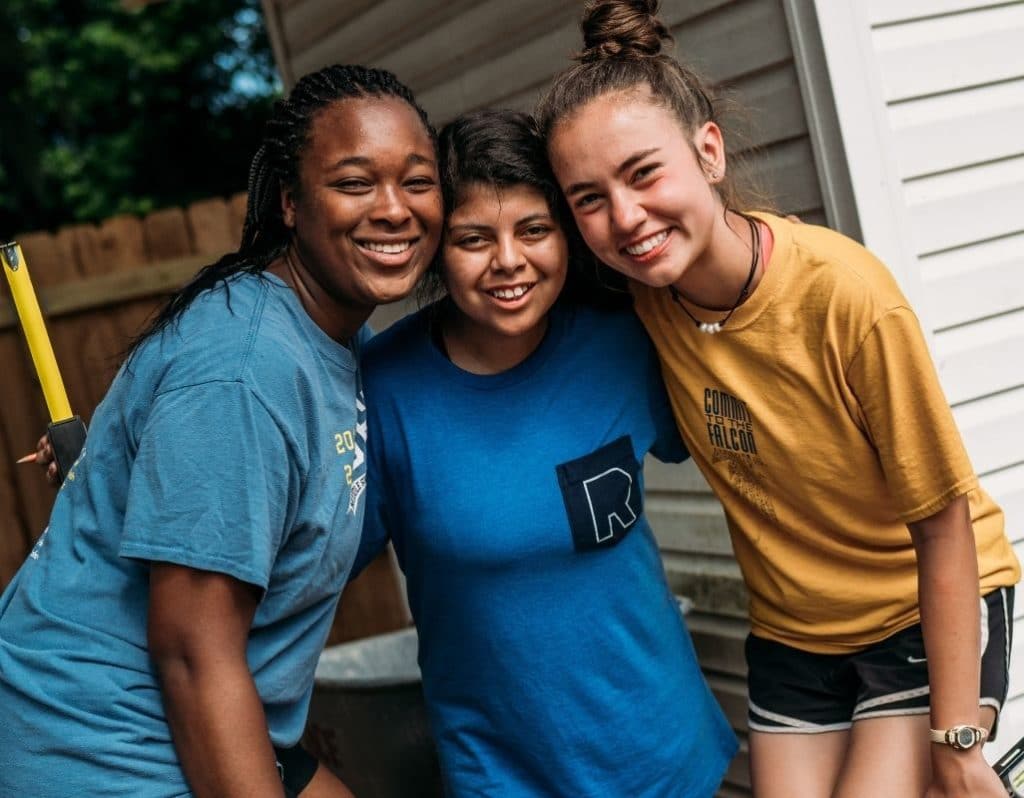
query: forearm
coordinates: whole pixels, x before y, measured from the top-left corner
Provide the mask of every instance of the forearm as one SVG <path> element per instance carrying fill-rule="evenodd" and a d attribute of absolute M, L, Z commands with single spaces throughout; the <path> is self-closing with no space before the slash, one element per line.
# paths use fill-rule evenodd
<path fill-rule="evenodd" d="M 966 498 L 961 497 L 939 513 L 912 527 L 917 550 L 921 622 L 928 664 L 931 701 L 932 728 L 944 729 L 957 724 L 978 725 L 979 713 L 980 652 L 979 580 L 975 547 Z"/>
<path fill-rule="evenodd" d="M 945 729 L 957 725 L 980 725 L 979 691 L 980 687 L 980 642 L 979 579 L 973 532 L 966 497 L 960 497 L 938 513 L 910 526 L 918 558 L 919 596 L 922 627 L 928 664 L 932 729 Z M 926 798 L 952 798 L 967 795 L 977 798 L 997 798 L 1005 793 L 994 772 L 984 760 L 980 744 L 964 752 L 946 744 L 932 743 L 931 748 L 932 782 L 925 794 Z"/>
<path fill-rule="evenodd" d="M 276 766 L 263 708 L 247 663 L 248 634 L 260 597 L 259 589 L 226 575 L 169 564 L 151 564 L 148 636 L 149 653 L 161 684 L 164 707 L 178 757 L 193 793 L 199 798 L 283 798 L 284 793 Z"/>
<path fill-rule="evenodd" d="M 198 798 L 209 796 L 219 798 L 279 798 L 284 795 L 262 705 L 244 658 L 239 661 L 229 656 L 216 656 L 198 660 L 183 656 L 165 658 L 158 666 L 165 708 L 175 747 L 190 787 Z"/>

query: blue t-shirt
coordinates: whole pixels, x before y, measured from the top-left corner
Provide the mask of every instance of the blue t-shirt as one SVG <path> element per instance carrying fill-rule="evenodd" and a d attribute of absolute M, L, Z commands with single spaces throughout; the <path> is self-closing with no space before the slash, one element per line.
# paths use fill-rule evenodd
<path fill-rule="evenodd" d="M 0 795 L 164 797 L 190 795 L 172 744 L 147 646 L 148 560 L 227 574 L 264 589 L 248 640 L 247 657 L 275 745 L 293 744 L 303 731 L 317 660 L 357 550 L 365 501 L 365 418 L 355 354 L 329 338 L 306 314 L 293 291 L 274 275 L 232 277 L 229 293 L 222 287 L 201 294 L 175 325 L 144 342 L 119 373 L 92 420 L 86 447 L 61 488 L 47 529 L 0 600 Z"/>
<path fill-rule="evenodd" d="M 369 413 L 370 467 L 366 524 L 361 562 L 374 554 L 390 534 L 406 575 L 409 601 L 418 628 L 424 691 L 449 796 L 498 798 L 569 796 L 576 798 L 705 798 L 714 792 L 738 744 L 700 671 L 686 627 L 667 585 L 656 543 L 643 512 L 642 460 L 647 451 L 669 461 L 685 457 L 662 385 L 657 359 L 638 321 L 629 313 L 603 313 L 584 308 L 556 308 L 541 346 L 519 366 L 495 376 L 472 375 L 449 363 L 429 338 L 429 309 L 407 318 L 369 342 L 363 363 Z"/>

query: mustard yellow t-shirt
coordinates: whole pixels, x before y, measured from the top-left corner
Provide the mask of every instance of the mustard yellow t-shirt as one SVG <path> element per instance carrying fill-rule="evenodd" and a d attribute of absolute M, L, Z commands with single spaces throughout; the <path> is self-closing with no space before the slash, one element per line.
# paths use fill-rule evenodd
<path fill-rule="evenodd" d="M 776 244 L 759 286 L 717 335 L 703 334 L 673 301 L 668 290 L 633 284 L 637 310 L 658 350 L 675 415 L 691 454 L 725 508 L 735 553 L 749 591 L 753 633 L 812 652 L 839 653 L 865 646 L 919 621 L 916 556 L 906 524 L 934 514 L 959 495 L 968 494 L 979 560 L 980 594 L 1018 581 L 1020 569 L 1005 531 L 1002 511 L 979 486 L 937 378 L 918 320 L 888 270 L 858 243 L 827 229 L 757 214 L 771 228 Z"/>

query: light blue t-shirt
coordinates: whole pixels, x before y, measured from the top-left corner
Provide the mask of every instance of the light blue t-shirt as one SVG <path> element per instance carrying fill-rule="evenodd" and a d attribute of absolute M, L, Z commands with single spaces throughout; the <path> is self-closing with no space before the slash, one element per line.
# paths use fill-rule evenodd
<path fill-rule="evenodd" d="M 369 411 L 370 466 L 366 525 L 360 562 L 373 555 L 390 533 L 407 578 L 409 602 L 418 627 L 424 692 L 448 794 L 453 798 L 706 798 L 714 793 L 738 744 L 699 669 L 688 633 L 665 579 L 658 548 L 643 511 L 642 459 L 648 451 L 670 461 L 684 456 L 651 346 L 634 314 L 556 308 L 543 343 L 525 362 L 493 377 L 472 375 L 451 364 L 429 339 L 429 309 L 402 321 L 369 342 L 363 364 Z"/>
<path fill-rule="evenodd" d="M 0 795 L 159 798 L 190 795 L 175 754 L 147 646 L 148 560 L 228 574 L 264 590 L 248 640 L 247 657 L 275 745 L 293 745 L 303 731 L 317 659 L 327 637 L 338 596 L 350 571 L 361 530 L 365 481 L 365 416 L 355 354 L 328 337 L 305 313 L 293 291 L 274 276 L 243 275 L 199 296 L 176 324 L 143 344 L 120 371 L 92 420 L 86 448 L 61 487 L 48 528 L 0 600 Z"/>

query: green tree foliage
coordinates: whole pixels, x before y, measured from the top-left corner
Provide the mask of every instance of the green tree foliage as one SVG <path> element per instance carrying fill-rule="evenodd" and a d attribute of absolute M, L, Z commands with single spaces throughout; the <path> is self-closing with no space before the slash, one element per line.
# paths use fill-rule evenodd
<path fill-rule="evenodd" d="M 0 5 L 0 83 L 5 101 L 0 112 L 0 236 L 77 221 L 98 220 L 121 212 L 142 213 L 161 207 L 245 190 L 248 163 L 262 133 L 262 124 L 279 87 L 257 0 L 167 0 L 128 10 L 122 0 L 4 0 Z"/>

